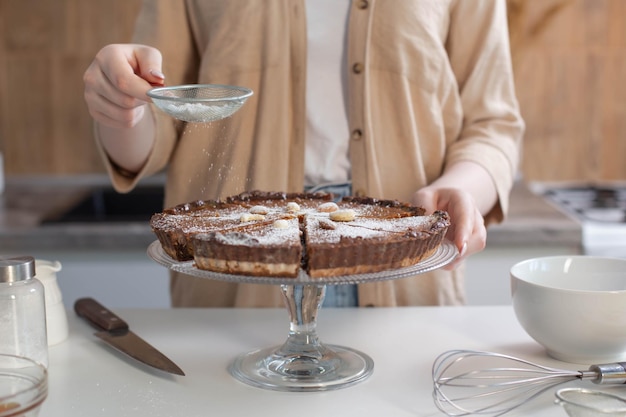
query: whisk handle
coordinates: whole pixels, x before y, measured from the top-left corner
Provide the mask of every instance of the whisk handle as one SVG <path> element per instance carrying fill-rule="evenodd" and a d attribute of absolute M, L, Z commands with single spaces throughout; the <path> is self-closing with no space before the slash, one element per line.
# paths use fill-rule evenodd
<path fill-rule="evenodd" d="M 588 369 L 595 374 L 595 378 L 591 381 L 597 384 L 626 384 L 626 362 L 614 363 L 597 365 L 593 365 Z"/>

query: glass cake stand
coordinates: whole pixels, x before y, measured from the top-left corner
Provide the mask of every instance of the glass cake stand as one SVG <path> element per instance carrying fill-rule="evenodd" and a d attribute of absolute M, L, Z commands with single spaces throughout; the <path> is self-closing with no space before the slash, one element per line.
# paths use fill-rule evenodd
<path fill-rule="evenodd" d="M 413 266 L 383 272 L 324 278 L 311 278 L 302 269 L 296 278 L 258 277 L 217 273 L 196 268 L 193 261 L 181 262 L 174 260 L 163 251 L 159 241 L 155 241 L 148 247 L 148 255 L 155 261 L 171 270 L 202 278 L 238 283 L 246 283 L 279 285 L 285 300 L 290 320 L 290 325 L 287 340 L 282 345 L 253 351 L 239 355 L 231 364 L 229 368 L 231 375 L 240 381 L 256 387 L 281 391 L 319 391 L 336 389 L 346 387 L 362 381 L 372 374 L 374 362 L 368 355 L 352 348 L 334 345 L 323 344 L 318 338 L 316 329 L 318 313 L 323 301 L 327 285 L 353 284 L 404 278 L 428 272 L 442 267 L 454 260 L 458 253 L 456 248 L 450 241 L 444 241 L 432 256 Z"/>

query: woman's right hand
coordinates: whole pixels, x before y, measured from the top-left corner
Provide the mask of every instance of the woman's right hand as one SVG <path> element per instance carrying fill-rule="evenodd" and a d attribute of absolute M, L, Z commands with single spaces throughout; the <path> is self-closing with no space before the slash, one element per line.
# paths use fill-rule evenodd
<path fill-rule="evenodd" d="M 90 114 L 94 120 L 104 126 L 115 128 L 132 128 L 142 119 L 148 102 L 147 91 L 157 85 L 163 85 L 164 77 L 161 71 L 162 59 L 160 51 L 149 46 L 133 44 L 112 44 L 104 47 L 99 51 L 83 76 L 84 86 L 84 97 Z"/>

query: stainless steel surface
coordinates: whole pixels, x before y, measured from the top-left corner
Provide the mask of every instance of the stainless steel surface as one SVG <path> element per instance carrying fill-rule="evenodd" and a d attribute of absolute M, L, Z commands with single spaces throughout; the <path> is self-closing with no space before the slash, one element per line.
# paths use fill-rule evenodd
<path fill-rule="evenodd" d="M 602 391 L 584 389 L 580 388 L 562 388 L 555 393 L 556 399 L 555 403 L 562 406 L 570 417 L 577 417 L 626 416 L 626 399 L 617 395 Z"/>
<path fill-rule="evenodd" d="M 593 382 L 600 384 L 626 384 L 626 372 L 624 363 L 611 363 L 607 364 L 602 364 L 592 365 L 588 370 L 595 372 L 598 378 Z"/>
<path fill-rule="evenodd" d="M 589 221 L 609 223 L 626 223 L 626 187 L 615 185 L 582 185 L 580 186 L 572 186 L 554 187 L 548 188 L 545 192 L 546 197 L 575 216 L 585 221 Z"/>
<path fill-rule="evenodd" d="M 587 370 L 582 371 L 559 369 L 545 366 L 512 356 L 491 352 L 467 350 L 446 351 L 435 360 L 432 372 L 434 401 L 438 408 L 448 416 L 458 416 L 476 414 L 492 416 L 501 416 L 523 405 L 549 389 L 566 382 L 574 380 L 590 380 L 597 384 L 622 384 L 626 375 L 624 364 L 593 365 Z"/>
<path fill-rule="evenodd" d="M 530 185 L 538 194 L 544 196 L 546 200 L 572 218 L 581 223 L 583 252 L 589 255 L 615 257 L 626 257 L 626 183 L 620 182 L 609 182 L 605 183 L 537 183 Z"/>
<path fill-rule="evenodd" d="M 35 276 L 35 260 L 32 256 L 2 257 L 0 255 L 0 283 L 11 283 L 30 279 Z"/>
<path fill-rule="evenodd" d="M 203 123 L 216 121 L 230 116 L 240 109 L 249 97 L 253 95 L 252 90 L 243 87 L 224 85 L 198 84 L 196 85 L 183 85 L 153 88 L 147 94 L 158 108 L 176 119 L 188 122 L 198 122 Z"/>
<path fill-rule="evenodd" d="M 117 350 L 147 365 L 163 371 L 179 375 L 184 375 L 184 373 L 176 364 L 155 348 L 135 334 L 130 330 L 126 322 L 95 300 L 91 298 L 83 298 L 76 301 L 75 306 L 76 313 L 101 331 L 95 333 L 95 335 Z"/>

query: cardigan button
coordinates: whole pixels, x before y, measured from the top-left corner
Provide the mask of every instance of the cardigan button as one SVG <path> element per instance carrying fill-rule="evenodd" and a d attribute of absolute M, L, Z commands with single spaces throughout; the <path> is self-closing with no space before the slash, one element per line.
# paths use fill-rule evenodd
<path fill-rule="evenodd" d="M 351 139 L 354 140 L 360 140 L 362 137 L 362 131 L 359 129 L 354 129 L 351 134 Z"/>
<path fill-rule="evenodd" d="M 359 2 L 358 0 L 357 6 L 358 8 L 363 10 L 368 8 L 369 6 L 369 1 L 367 0 L 360 0 Z"/>
<path fill-rule="evenodd" d="M 352 69 L 353 73 L 358 74 L 362 73 L 364 69 L 364 67 L 362 63 L 355 63 L 354 65 L 353 63 Z"/>

